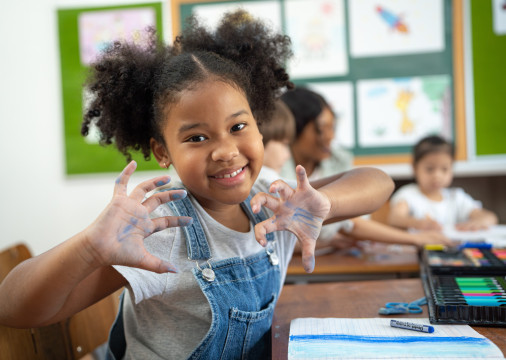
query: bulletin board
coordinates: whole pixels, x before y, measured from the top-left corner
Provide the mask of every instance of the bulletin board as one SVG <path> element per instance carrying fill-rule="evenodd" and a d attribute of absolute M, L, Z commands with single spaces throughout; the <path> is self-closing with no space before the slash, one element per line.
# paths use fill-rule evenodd
<path fill-rule="evenodd" d="M 506 108 L 505 103 L 506 87 L 506 1 L 501 0 L 486 1 L 472 0 L 470 6 L 472 45 L 472 74 L 474 85 L 474 99 L 469 99 L 474 102 L 475 153 L 478 156 L 499 155 L 506 155 Z"/>
<path fill-rule="evenodd" d="M 143 3 L 137 5 L 57 9 L 61 74 L 61 82 L 64 126 L 65 161 L 67 175 L 90 173 L 111 172 L 120 172 L 126 164 L 126 158 L 112 145 L 104 147 L 99 145 L 97 135 L 93 130 L 86 139 L 80 134 L 83 112 L 89 97 L 83 85 L 90 66 L 98 53 L 112 41 L 123 38 L 129 41 L 141 41 L 147 26 L 155 26 L 159 35 L 163 34 L 162 21 L 162 3 Z M 159 167 L 155 160 L 145 161 L 141 154 L 132 152 L 132 156 L 138 163 L 138 170 L 158 169 Z"/>
<path fill-rule="evenodd" d="M 223 12 L 240 7 L 263 19 L 276 29 L 290 36 L 295 56 L 287 66 L 294 84 L 307 86 L 322 94 L 330 102 L 338 116 L 337 142 L 354 152 L 356 164 L 409 163 L 412 146 L 418 139 L 428 134 L 438 133 L 455 140 L 457 160 L 466 159 L 462 51 L 462 6 L 460 0 L 419 0 L 409 1 L 383 0 L 268 0 L 221 1 L 172 0 L 172 20 L 173 34 L 177 35 L 185 24 L 185 19 L 194 12 L 212 27 Z"/>

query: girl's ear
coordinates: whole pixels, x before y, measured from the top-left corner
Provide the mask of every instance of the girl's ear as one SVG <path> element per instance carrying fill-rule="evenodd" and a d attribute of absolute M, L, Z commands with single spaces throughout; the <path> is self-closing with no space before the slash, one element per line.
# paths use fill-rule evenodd
<path fill-rule="evenodd" d="M 164 168 L 168 168 L 171 164 L 171 159 L 167 149 L 165 145 L 159 142 L 153 138 L 150 139 L 150 144 L 151 150 L 156 159 L 159 164 L 160 167 Z"/>

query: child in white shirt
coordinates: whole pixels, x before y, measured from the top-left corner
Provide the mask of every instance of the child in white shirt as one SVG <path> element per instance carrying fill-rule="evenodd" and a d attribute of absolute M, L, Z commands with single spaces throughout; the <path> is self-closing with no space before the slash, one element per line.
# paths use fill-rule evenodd
<path fill-rule="evenodd" d="M 400 188 L 392 197 L 389 218 L 389 223 L 394 226 L 407 229 L 428 230 L 442 231 L 444 227 L 454 226 L 457 230 L 463 231 L 484 229 L 498 222 L 497 216 L 492 212 L 483 208 L 480 201 L 475 200 L 462 189 L 449 187 L 453 179 L 453 170 L 454 152 L 453 145 L 440 136 L 431 135 L 422 139 L 413 147 L 413 167 L 416 183 L 409 184 Z"/>

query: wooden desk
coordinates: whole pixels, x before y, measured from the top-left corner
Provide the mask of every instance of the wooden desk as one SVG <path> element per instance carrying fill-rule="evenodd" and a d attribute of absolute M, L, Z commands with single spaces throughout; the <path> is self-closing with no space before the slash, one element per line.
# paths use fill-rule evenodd
<path fill-rule="evenodd" d="M 386 302 L 394 302 L 398 301 L 409 302 L 424 296 L 421 279 L 395 279 L 393 280 L 385 280 L 350 282 L 301 284 L 285 285 L 283 289 L 274 314 L 272 329 L 272 360 L 286 360 L 287 356 L 290 321 L 295 318 L 302 317 L 370 318 L 382 316 L 378 314 L 378 309 L 384 306 Z M 478 327 L 472 327 L 478 332 L 491 340 L 506 354 L 506 328 Z M 423 314 L 395 315 L 389 315 L 387 318 L 428 317 L 428 312 L 425 305 Z"/>
<path fill-rule="evenodd" d="M 336 251 L 328 254 L 317 256 L 314 272 L 310 274 L 305 273 L 300 255 L 294 255 L 288 267 L 286 283 L 316 282 L 329 281 L 371 280 L 378 279 L 415 277 L 419 276 L 419 262 L 417 249 L 413 246 L 390 245 L 379 243 L 373 243 L 363 248 L 360 252 L 360 256 L 354 256 L 348 251 Z"/>

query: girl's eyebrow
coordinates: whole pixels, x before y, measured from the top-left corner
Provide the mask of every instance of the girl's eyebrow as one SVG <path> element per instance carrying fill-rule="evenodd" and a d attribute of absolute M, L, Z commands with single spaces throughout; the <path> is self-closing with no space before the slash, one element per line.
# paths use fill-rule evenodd
<path fill-rule="evenodd" d="M 227 120 L 231 118 L 234 118 L 244 114 L 249 114 L 249 112 L 244 109 L 240 110 L 235 113 L 234 113 L 227 118 Z"/>
<path fill-rule="evenodd" d="M 194 122 L 196 123 L 191 123 L 182 125 L 178 130 L 178 134 L 201 126 L 207 126 L 207 124 L 199 122 Z M 232 114 L 225 119 L 225 121 L 232 119 L 244 114 L 249 114 L 248 110 L 243 109 L 236 112 Z"/>
<path fill-rule="evenodd" d="M 189 130 L 200 127 L 203 124 L 201 123 L 189 123 L 191 124 L 186 124 L 181 126 L 178 130 L 178 133 L 182 133 Z"/>

